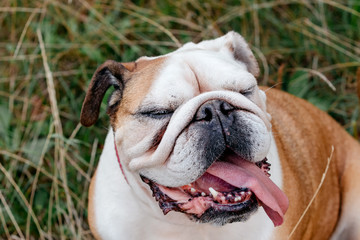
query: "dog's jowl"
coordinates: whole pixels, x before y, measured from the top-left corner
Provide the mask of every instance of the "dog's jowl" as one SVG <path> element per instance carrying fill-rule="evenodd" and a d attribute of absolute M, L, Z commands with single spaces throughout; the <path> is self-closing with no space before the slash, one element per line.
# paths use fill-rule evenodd
<path fill-rule="evenodd" d="M 360 239 L 360 149 L 359 143 L 353 139 L 330 117 L 305 101 L 280 91 L 258 87 L 256 78 L 259 74 L 259 68 L 254 56 L 244 39 L 237 33 L 231 32 L 222 37 L 198 43 L 188 43 L 174 52 L 159 57 L 142 57 L 133 62 L 121 63 L 110 60 L 101 65 L 94 74 L 84 101 L 81 116 L 81 123 L 86 126 L 94 125 L 99 115 L 100 105 L 106 92 L 112 90 L 107 109 L 111 125 L 99 164 L 91 183 L 89 195 L 89 223 L 94 236 L 99 239 L 286 239 L 354 239 Z"/>

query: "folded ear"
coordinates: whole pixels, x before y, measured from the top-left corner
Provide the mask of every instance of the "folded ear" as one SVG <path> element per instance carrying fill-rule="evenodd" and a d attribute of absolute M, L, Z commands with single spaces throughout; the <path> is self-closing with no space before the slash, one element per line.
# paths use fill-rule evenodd
<path fill-rule="evenodd" d="M 235 60 L 242 62 L 246 65 L 248 71 L 256 77 L 260 76 L 259 75 L 259 67 L 255 57 L 249 47 L 244 38 L 239 34 L 233 31 L 231 31 L 225 35 L 216 39 L 212 40 L 203 41 L 197 44 L 197 46 L 206 49 L 214 50 L 219 51 L 225 51 L 230 52 L 234 56 Z"/>
<path fill-rule="evenodd" d="M 259 67 L 255 57 L 250 48 L 244 39 L 241 35 L 237 33 L 232 31 L 225 35 L 225 36 L 229 38 L 230 46 L 231 50 L 233 50 L 234 55 L 235 59 L 244 63 L 247 67 L 248 71 L 256 77 L 260 76 L 259 75 Z"/>
<path fill-rule="evenodd" d="M 81 124 L 87 127 L 93 125 L 97 120 L 99 115 L 100 107 L 102 101 L 105 93 L 112 85 L 117 93 L 116 95 L 118 99 L 117 103 L 120 101 L 122 94 L 124 86 L 124 81 L 127 74 L 134 69 L 136 63 L 125 63 L 123 64 L 112 60 L 108 60 L 100 66 L 96 70 L 92 78 L 87 92 L 83 103 L 81 113 L 80 120 Z"/>

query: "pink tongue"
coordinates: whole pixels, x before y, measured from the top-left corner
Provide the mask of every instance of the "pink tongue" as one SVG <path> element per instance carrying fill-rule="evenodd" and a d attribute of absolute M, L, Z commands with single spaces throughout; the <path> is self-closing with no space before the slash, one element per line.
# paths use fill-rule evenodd
<path fill-rule="evenodd" d="M 230 161 L 234 163 L 222 162 L 216 162 L 206 171 L 209 173 L 239 188 L 249 188 L 256 196 L 261 203 L 266 213 L 273 222 L 276 227 L 283 223 L 283 217 L 288 207 L 288 199 L 284 193 L 267 177 L 261 169 L 254 164 L 242 159 L 239 159 L 234 157 L 230 157 Z"/>

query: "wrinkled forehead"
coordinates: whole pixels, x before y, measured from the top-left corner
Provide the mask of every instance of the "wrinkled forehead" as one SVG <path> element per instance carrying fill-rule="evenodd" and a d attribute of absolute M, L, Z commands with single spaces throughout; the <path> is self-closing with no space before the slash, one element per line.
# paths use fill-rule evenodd
<path fill-rule="evenodd" d="M 205 92 L 222 90 L 237 91 L 248 89 L 256 84 L 256 80 L 254 76 L 248 72 L 245 64 L 234 59 L 230 52 L 218 52 L 200 49 L 194 49 L 188 50 L 184 50 L 176 51 L 171 54 L 164 56 L 164 60 L 157 74 L 153 76 L 154 78 L 148 92 L 144 96 L 144 102 L 155 102 L 157 98 L 161 102 L 165 98 L 170 101 L 174 101 L 180 103 L 188 99 Z M 144 57 L 140 61 L 147 61 Z"/>

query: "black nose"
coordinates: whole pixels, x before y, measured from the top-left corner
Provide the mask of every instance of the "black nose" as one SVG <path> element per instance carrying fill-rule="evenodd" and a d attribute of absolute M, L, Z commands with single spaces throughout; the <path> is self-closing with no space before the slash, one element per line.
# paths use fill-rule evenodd
<path fill-rule="evenodd" d="M 206 102 L 202 105 L 201 105 L 196 114 L 194 120 L 197 121 L 210 121 L 216 117 L 227 116 L 235 109 L 235 107 L 228 103 L 224 101 L 220 100 L 212 100 L 207 102 Z"/>

